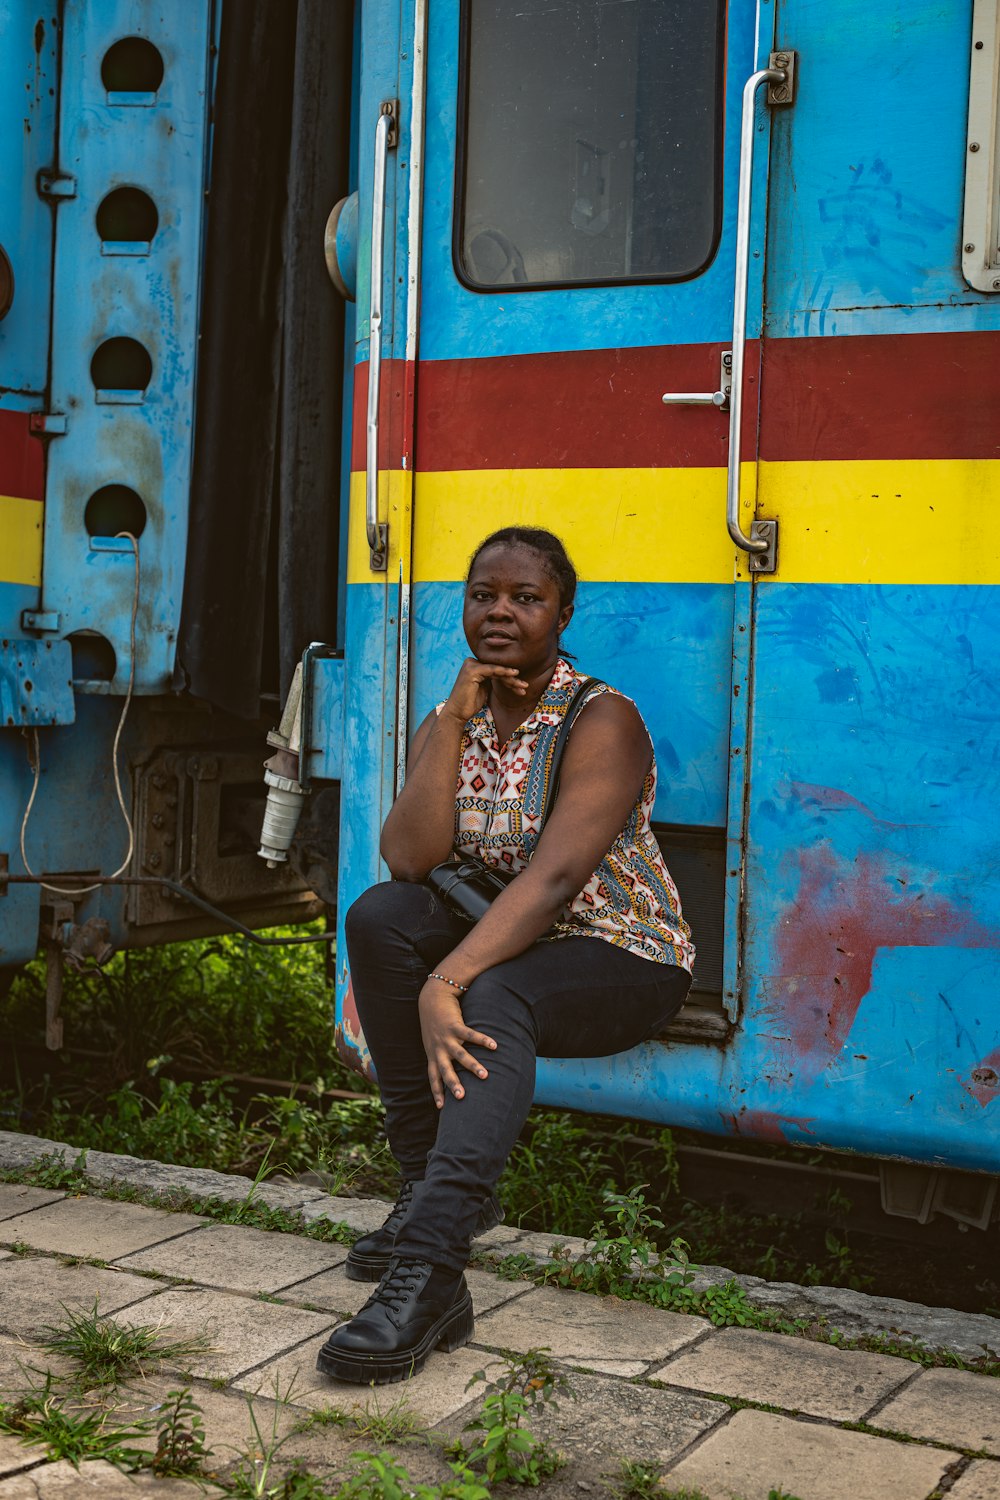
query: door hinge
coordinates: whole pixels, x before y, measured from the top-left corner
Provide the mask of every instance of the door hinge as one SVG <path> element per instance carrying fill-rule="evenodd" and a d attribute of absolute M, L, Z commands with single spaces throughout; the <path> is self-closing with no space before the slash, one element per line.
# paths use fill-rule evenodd
<path fill-rule="evenodd" d="M 61 172 L 56 169 L 41 169 L 37 175 L 37 189 L 41 197 L 55 199 L 71 199 L 76 197 L 77 191 L 77 181 L 74 175 Z"/>
<path fill-rule="evenodd" d="M 29 414 L 29 432 L 33 435 L 50 437 L 67 434 L 68 426 L 67 418 L 65 414 L 53 412 L 34 412 Z"/>

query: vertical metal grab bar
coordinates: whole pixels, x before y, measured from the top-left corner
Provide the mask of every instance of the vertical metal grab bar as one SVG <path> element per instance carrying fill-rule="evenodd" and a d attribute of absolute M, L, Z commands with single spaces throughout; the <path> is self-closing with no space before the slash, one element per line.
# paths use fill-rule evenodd
<path fill-rule="evenodd" d="M 370 272 L 369 358 L 366 434 L 366 531 L 370 554 L 370 567 L 373 572 L 385 571 L 387 564 L 388 525 L 378 521 L 378 461 L 382 350 L 381 345 L 382 303 L 384 272 L 384 233 L 387 155 L 390 145 L 395 143 L 395 107 L 393 102 L 382 103 L 375 134 Z"/>
<path fill-rule="evenodd" d="M 714 392 L 666 392 L 661 398 L 665 405 L 710 405 L 729 410 L 729 449 L 727 479 L 727 531 L 737 547 L 749 554 L 749 568 L 756 573 L 772 573 L 776 570 L 777 520 L 754 520 L 748 537 L 740 526 L 741 471 L 740 454 L 747 313 L 747 289 L 750 253 L 750 227 L 755 136 L 754 124 L 756 93 L 762 84 L 769 83 L 768 102 L 773 105 L 789 105 L 794 102 L 798 54 L 790 50 L 771 53 L 769 66 L 752 74 L 743 89 L 737 210 L 732 351 L 724 352 L 720 387 Z"/>
<path fill-rule="evenodd" d="M 732 353 L 732 387 L 730 401 L 729 444 L 727 483 L 727 530 L 735 545 L 748 553 L 750 570 L 759 573 L 775 572 L 778 525 L 777 520 L 754 520 L 749 537 L 743 532 L 740 522 L 741 476 L 741 434 L 747 314 L 747 290 L 750 254 L 750 231 L 755 133 L 755 106 L 757 91 L 765 83 L 773 85 L 769 103 L 791 104 L 794 94 L 794 53 L 772 53 L 769 67 L 756 71 L 747 81 L 743 89 L 739 178 L 737 204 L 736 259 Z"/>

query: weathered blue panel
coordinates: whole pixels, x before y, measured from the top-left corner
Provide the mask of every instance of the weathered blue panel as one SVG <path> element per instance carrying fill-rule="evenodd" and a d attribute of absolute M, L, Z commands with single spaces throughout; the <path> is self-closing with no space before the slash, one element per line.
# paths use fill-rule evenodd
<path fill-rule="evenodd" d="M 52 8 L 44 8 L 25 0 L 1 0 L 0 15 L 0 242 L 11 260 L 16 290 L 11 310 L 0 323 L 0 387 L 8 406 L 7 392 L 43 392 L 47 381 L 52 251 L 52 209 L 37 193 L 37 173 L 53 164 L 55 138 L 57 29 Z"/>
<path fill-rule="evenodd" d="M 316 779 L 341 780 L 343 767 L 345 688 L 345 663 L 343 658 L 323 657 L 309 657 L 307 691 L 304 695 L 303 736 L 300 763 L 303 781 Z"/>
<path fill-rule="evenodd" d="M 136 692 L 160 692 L 169 685 L 181 599 L 187 533 L 207 110 L 209 6 L 193 6 L 183 25 L 170 23 L 154 0 L 111 0 L 102 6 L 72 5 L 65 9 L 59 167 L 76 178 L 76 194 L 57 209 L 52 405 L 67 416 L 67 434 L 50 443 L 44 547 L 43 603 L 62 615 L 61 631 L 96 630 L 111 642 L 117 656 L 116 693 L 124 690 L 129 672 L 129 624 L 135 580 L 131 556 L 92 550 L 83 518 L 89 497 L 106 485 L 125 485 L 138 493 L 148 516 L 139 544 L 141 565 Z M 123 186 L 139 188 L 152 199 L 159 220 L 147 248 L 138 243 L 126 254 L 98 234 L 96 212 L 110 191 Z M 163 58 L 163 78 L 155 93 L 108 93 L 100 72 L 108 48 L 125 36 L 152 41 Z M 120 375 L 107 390 L 96 389 L 91 362 L 99 346 L 112 339 L 135 339 L 152 362 L 148 386 Z"/>
<path fill-rule="evenodd" d="M 72 686 L 72 653 L 68 642 L 3 638 L 0 642 L 0 727 L 71 724 L 75 717 L 75 704 Z"/>
<path fill-rule="evenodd" d="M 844 0 L 832 7 L 827 0 L 779 0 L 779 40 L 800 52 L 800 80 L 791 129 L 776 133 L 773 148 L 768 254 L 769 301 L 768 330 L 775 335 L 925 332 L 1000 327 L 1000 298 L 973 292 L 960 273 L 972 7 L 963 0 Z"/>

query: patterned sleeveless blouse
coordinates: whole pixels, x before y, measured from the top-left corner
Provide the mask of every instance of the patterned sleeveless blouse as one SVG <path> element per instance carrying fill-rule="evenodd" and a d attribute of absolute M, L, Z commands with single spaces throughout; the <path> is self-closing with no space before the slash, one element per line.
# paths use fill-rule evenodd
<path fill-rule="evenodd" d="M 541 810 L 556 738 L 572 694 L 584 677 L 560 657 L 551 680 L 533 712 L 501 748 L 490 708 L 486 706 L 465 724 L 456 797 L 455 854 L 474 854 L 495 867 L 516 872 L 524 869 L 538 841 Z M 695 952 L 690 930 L 682 915 L 678 895 L 650 825 L 656 787 L 655 759 L 625 826 L 582 890 L 564 909 L 547 939 L 591 935 L 646 958 L 692 971 Z M 585 701 L 614 690 L 603 683 L 586 694 Z"/>

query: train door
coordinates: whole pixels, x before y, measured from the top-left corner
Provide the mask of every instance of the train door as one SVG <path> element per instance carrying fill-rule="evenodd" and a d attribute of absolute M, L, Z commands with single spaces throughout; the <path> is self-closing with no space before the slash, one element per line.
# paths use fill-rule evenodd
<path fill-rule="evenodd" d="M 759 505 L 780 524 L 777 572 L 756 586 L 746 841 L 745 1016 L 752 1031 L 771 1036 L 775 1078 L 791 1080 L 780 1139 L 815 1139 L 877 1153 L 996 1170 L 1000 1042 L 996 1005 L 1000 961 L 996 777 L 998 739 L 992 661 L 997 628 L 996 471 L 1000 281 L 963 277 L 963 204 L 967 168 L 986 139 L 971 122 L 969 60 L 987 59 L 996 98 L 997 64 L 989 6 L 969 7 L 920 7 L 920 25 L 905 0 L 837 10 L 780 0 L 777 33 L 803 60 L 793 130 L 776 134 L 772 149 L 761 380 Z M 850 109 L 842 105 L 861 26 L 872 56 L 892 48 L 895 65 L 883 91 L 852 90 Z M 964 246 L 984 259 L 983 240 Z"/>
<path fill-rule="evenodd" d="M 587 671 L 606 676 L 638 701 L 655 741 L 660 780 L 657 807 L 662 842 L 692 918 L 699 947 L 696 987 L 674 1035 L 721 1043 L 737 1017 L 737 917 L 741 876 L 739 828 L 730 829 L 732 797 L 739 809 L 750 584 L 739 581 L 725 518 L 742 91 L 769 39 L 759 40 L 754 5 L 745 0 L 691 7 L 679 0 L 617 4 L 445 0 L 430 11 L 421 283 L 416 389 L 410 728 L 448 688 L 464 651 L 460 625 L 464 573 L 469 555 L 485 533 L 512 522 L 547 526 L 563 537 L 583 579 L 567 644 Z M 545 1094 L 577 1099 L 581 1069 L 546 1074 Z M 748 411 L 742 454 L 749 468 L 754 455 L 756 371 L 747 367 Z M 613 1064 L 599 1107 L 622 1107 Z M 767 133 L 759 137 L 758 167 L 766 165 Z"/>

